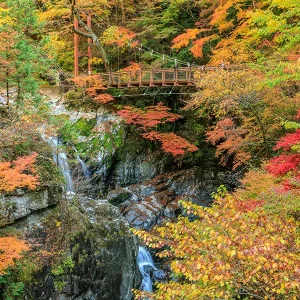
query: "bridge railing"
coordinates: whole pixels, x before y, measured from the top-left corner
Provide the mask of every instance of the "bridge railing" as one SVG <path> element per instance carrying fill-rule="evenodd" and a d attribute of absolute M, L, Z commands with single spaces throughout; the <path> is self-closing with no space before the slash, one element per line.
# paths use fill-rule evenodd
<path fill-rule="evenodd" d="M 160 85 L 164 86 L 171 85 L 179 85 L 183 84 L 188 85 L 193 85 L 195 80 L 196 74 L 210 72 L 218 71 L 222 69 L 226 69 L 228 71 L 240 70 L 246 68 L 243 66 L 237 66 L 233 65 L 227 66 L 219 65 L 221 66 L 205 66 L 195 67 L 159 69 L 145 70 L 141 69 L 128 71 L 113 72 L 103 73 L 99 75 L 103 78 L 106 83 L 108 87 L 141 86 L 153 86 Z"/>

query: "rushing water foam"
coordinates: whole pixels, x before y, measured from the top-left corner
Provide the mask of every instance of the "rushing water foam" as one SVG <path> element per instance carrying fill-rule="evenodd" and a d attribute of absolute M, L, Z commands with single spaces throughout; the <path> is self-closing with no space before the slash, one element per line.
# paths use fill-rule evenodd
<path fill-rule="evenodd" d="M 51 138 L 47 138 L 48 143 L 50 144 L 53 150 L 53 158 L 56 164 L 58 165 L 62 172 L 66 183 L 66 192 L 70 194 L 74 194 L 74 188 L 73 183 L 70 166 L 69 165 L 66 153 L 62 151 L 60 147 L 62 145 L 57 137 L 49 137 Z"/>
<path fill-rule="evenodd" d="M 137 263 L 142 277 L 142 282 L 140 286 L 140 290 L 151 292 L 153 291 L 153 285 L 151 277 L 151 273 L 156 269 L 154 265 L 153 260 L 149 251 L 143 247 L 142 248 L 140 245 L 137 259 Z"/>

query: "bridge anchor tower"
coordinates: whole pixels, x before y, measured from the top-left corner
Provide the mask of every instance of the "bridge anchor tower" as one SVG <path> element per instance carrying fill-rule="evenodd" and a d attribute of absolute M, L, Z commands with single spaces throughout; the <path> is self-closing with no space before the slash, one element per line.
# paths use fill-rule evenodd
<path fill-rule="evenodd" d="M 88 37 L 88 45 L 87 52 L 80 52 L 79 49 L 79 36 L 75 31 L 74 33 L 74 77 L 77 77 L 79 74 L 79 58 L 82 57 L 88 57 L 88 75 L 92 75 L 92 46 L 91 48 L 92 43 L 92 39 Z M 92 18 L 91 13 L 87 13 L 87 27 L 91 29 L 92 27 Z M 74 16 L 74 29 L 78 31 L 79 27 L 78 17 Z"/>

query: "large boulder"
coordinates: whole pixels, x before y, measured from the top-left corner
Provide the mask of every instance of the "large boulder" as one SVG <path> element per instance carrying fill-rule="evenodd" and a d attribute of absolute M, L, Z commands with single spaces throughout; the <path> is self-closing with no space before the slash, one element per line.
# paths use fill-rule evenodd
<path fill-rule="evenodd" d="M 62 220 L 57 231 L 45 238 L 49 248 L 49 241 L 55 246 L 58 240 L 62 241 L 60 247 L 64 249 L 62 258 L 57 260 L 51 267 L 47 265 L 34 276 L 36 283 L 29 285 L 26 296 L 30 299 L 49 300 L 68 300 L 72 299 L 81 300 L 129 300 L 133 298 L 132 289 L 138 287 L 140 280 L 140 276 L 136 262 L 138 250 L 137 238 L 131 233 L 128 222 L 123 218 L 118 209 L 107 202 L 102 200 L 95 200 L 87 198 L 73 199 L 78 205 L 63 204 L 68 206 L 66 216 L 62 212 L 67 208 L 59 208 L 59 215 L 50 214 L 45 218 L 49 221 L 36 221 L 36 228 L 31 224 L 27 234 L 28 238 L 36 240 L 51 231 L 51 220 Z M 63 221 L 67 215 L 69 220 Z M 63 239 L 58 237 L 63 235 Z"/>

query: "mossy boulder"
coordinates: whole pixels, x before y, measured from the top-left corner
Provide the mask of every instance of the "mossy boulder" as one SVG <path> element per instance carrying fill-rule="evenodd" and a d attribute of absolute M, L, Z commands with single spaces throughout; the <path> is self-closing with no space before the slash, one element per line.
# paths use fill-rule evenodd
<path fill-rule="evenodd" d="M 73 199 L 74 205 L 64 200 L 56 209 L 49 212 L 40 219 L 30 220 L 27 224 L 26 220 L 22 220 L 22 225 L 18 224 L 18 228 L 26 232 L 27 238 L 41 241 L 41 247 L 51 249 L 56 253 L 56 249 L 60 249 L 52 259 L 51 267 L 47 264 L 41 265 L 40 270 L 33 274 L 33 281 L 25 287 L 25 296 L 29 299 L 49 300 L 74 299 L 82 300 L 86 299 L 127 300 L 132 298 L 132 288 L 138 287 L 140 277 L 136 262 L 138 246 L 136 237 L 131 233 L 128 223 L 120 214 L 118 209 L 107 202 L 88 198 Z"/>

